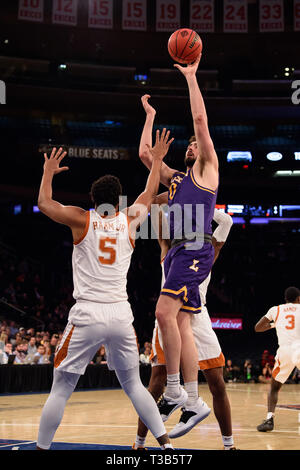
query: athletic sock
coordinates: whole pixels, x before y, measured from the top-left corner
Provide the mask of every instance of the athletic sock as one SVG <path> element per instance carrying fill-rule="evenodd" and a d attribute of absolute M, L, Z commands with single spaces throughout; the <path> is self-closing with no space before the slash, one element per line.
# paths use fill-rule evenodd
<path fill-rule="evenodd" d="M 165 396 L 169 397 L 174 399 L 180 396 L 181 393 L 180 388 L 180 373 L 175 373 L 177 374 L 168 374 L 167 377 L 167 385 L 165 393 Z"/>
<path fill-rule="evenodd" d="M 268 412 L 267 414 L 267 418 L 266 419 L 268 420 L 272 418 L 273 416 L 274 418 L 274 413 L 272 412 Z"/>
<path fill-rule="evenodd" d="M 229 450 L 232 446 L 233 448 L 234 440 L 233 442 L 233 438 L 232 434 L 231 436 L 223 436 L 222 434 L 222 438 L 224 447 L 225 450 Z"/>
<path fill-rule="evenodd" d="M 161 450 L 165 450 L 165 449 L 169 448 L 173 449 L 173 447 L 171 443 L 168 443 L 164 444 L 160 446 Z"/>
<path fill-rule="evenodd" d="M 141 437 L 138 435 L 136 435 L 135 446 L 136 448 L 141 447 L 145 447 L 146 438 Z"/>
<path fill-rule="evenodd" d="M 188 399 L 185 405 L 185 408 L 189 408 L 195 406 L 199 397 L 198 392 L 198 382 L 196 381 L 191 382 L 185 383 L 185 389 L 188 395 Z"/>

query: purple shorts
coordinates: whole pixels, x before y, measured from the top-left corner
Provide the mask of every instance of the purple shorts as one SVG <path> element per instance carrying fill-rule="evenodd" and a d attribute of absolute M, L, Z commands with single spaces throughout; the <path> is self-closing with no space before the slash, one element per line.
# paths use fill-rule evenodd
<path fill-rule="evenodd" d="M 182 297 L 183 304 L 181 310 L 191 313 L 199 313 L 201 310 L 201 302 L 199 290 L 199 286 L 206 278 L 209 274 L 213 265 L 214 251 L 212 244 L 208 243 L 204 243 L 203 247 L 199 250 L 187 250 L 184 244 L 173 248 L 169 250 L 164 261 L 164 266 L 165 282 L 161 291 L 161 295 L 168 295 L 175 298 Z"/>

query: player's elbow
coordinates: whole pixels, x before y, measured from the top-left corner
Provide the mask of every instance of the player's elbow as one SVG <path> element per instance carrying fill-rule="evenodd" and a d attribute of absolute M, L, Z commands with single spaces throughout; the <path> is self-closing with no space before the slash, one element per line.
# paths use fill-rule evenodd
<path fill-rule="evenodd" d="M 197 126 L 202 126 L 207 125 L 207 121 L 206 116 L 202 113 L 197 113 L 193 118 L 194 124 L 199 125 Z"/>
<path fill-rule="evenodd" d="M 151 168 L 152 164 L 151 157 L 150 159 L 149 152 L 145 150 L 141 150 L 143 151 L 139 151 L 139 157 L 142 162 L 143 162 L 146 167 Z"/>

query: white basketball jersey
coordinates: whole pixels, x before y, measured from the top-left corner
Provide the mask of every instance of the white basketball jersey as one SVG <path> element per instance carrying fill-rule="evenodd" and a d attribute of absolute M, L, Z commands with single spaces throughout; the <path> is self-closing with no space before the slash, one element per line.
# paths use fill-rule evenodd
<path fill-rule="evenodd" d="M 277 335 L 278 339 L 279 346 L 286 346 L 291 345 L 295 342 L 300 340 L 300 304 L 291 303 L 288 303 L 272 307 L 265 316 L 270 320 L 274 320 Z"/>
<path fill-rule="evenodd" d="M 127 217 L 124 213 L 120 212 L 113 218 L 103 218 L 94 210 L 90 210 L 87 214 L 87 223 L 84 237 L 74 245 L 72 258 L 74 287 L 73 296 L 76 300 L 84 300 L 102 303 L 110 303 L 121 302 L 127 300 L 127 273 L 129 268 L 134 245 L 129 236 L 129 231 Z"/>

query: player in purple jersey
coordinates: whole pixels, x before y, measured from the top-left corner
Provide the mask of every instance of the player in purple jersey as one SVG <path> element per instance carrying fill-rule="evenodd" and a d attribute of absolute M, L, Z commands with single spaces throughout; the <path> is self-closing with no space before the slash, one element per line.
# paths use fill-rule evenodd
<path fill-rule="evenodd" d="M 174 64 L 187 80 L 195 135 L 190 141 L 185 156 L 186 174 L 170 168 L 163 162 L 161 169 L 161 182 L 169 188 L 168 200 L 169 208 L 176 204 L 184 211 L 188 206 L 191 231 L 195 241 L 191 241 L 191 233 L 182 232 L 183 224 L 183 217 L 179 218 L 174 217 L 170 223 L 171 239 L 171 247 L 165 261 L 165 274 L 166 280 L 156 306 L 156 315 L 162 335 L 167 371 L 167 386 L 159 407 L 165 421 L 178 407 L 183 406 L 192 413 L 195 425 L 205 417 L 207 406 L 198 395 L 198 371 L 197 352 L 190 323 L 190 314 L 197 314 L 201 309 L 201 302 L 199 294 L 199 286 L 210 272 L 214 256 L 214 252 L 211 242 L 211 224 L 215 205 L 219 179 L 218 159 L 209 132 L 205 105 L 197 82 L 196 73 L 201 57 L 196 62 L 185 67 Z M 150 170 L 152 161 L 148 149 L 152 142 L 152 131 L 156 111 L 148 104 L 149 95 L 144 95 L 142 101 L 146 114 L 146 119 L 140 143 L 140 158 Z M 204 223 L 197 223 L 197 206 L 202 208 L 204 213 Z M 182 372 L 187 392 L 180 386 L 180 365 Z"/>

